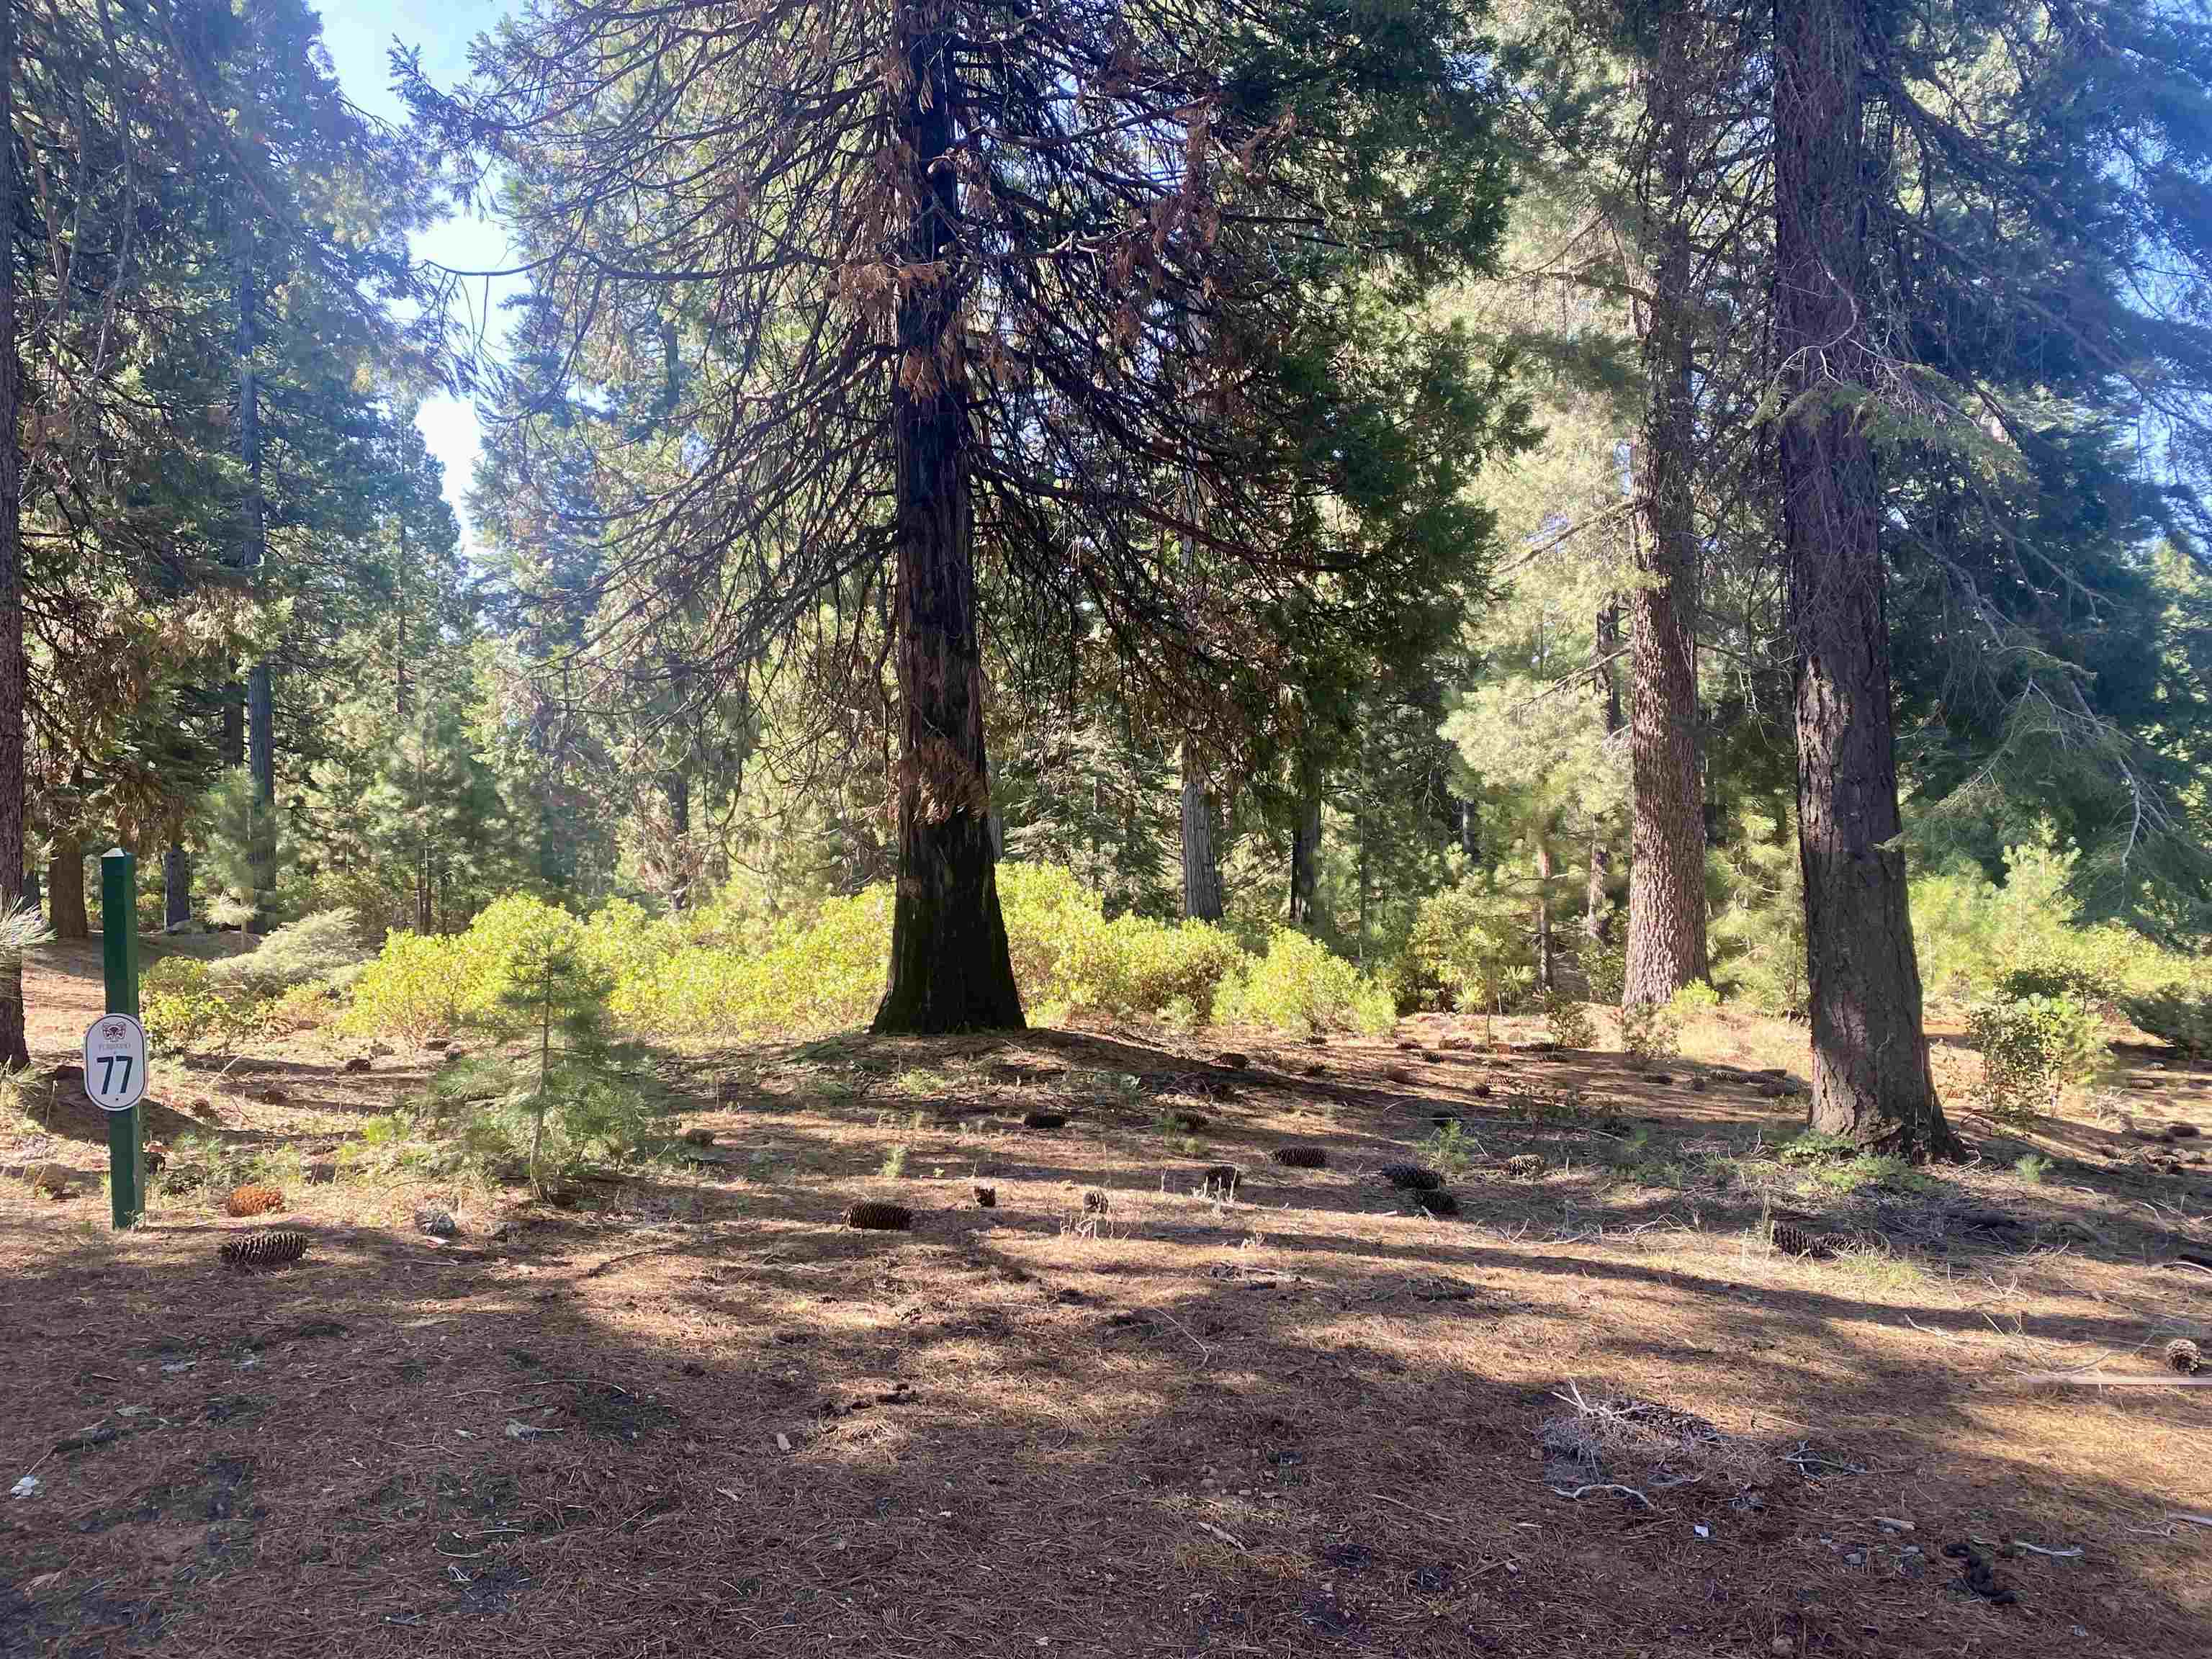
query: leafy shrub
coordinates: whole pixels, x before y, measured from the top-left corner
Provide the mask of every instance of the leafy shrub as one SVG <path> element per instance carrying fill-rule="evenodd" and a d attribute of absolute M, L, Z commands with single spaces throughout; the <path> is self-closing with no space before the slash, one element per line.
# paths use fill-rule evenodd
<path fill-rule="evenodd" d="M 1486 1014 L 1503 1012 L 1510 997 L 1534 978 L 1533 942 L 1528 907 L 1521 898 L 1497 886 L 1472 880 L 1431 896 L 1421 904 L 1405 948 L 1410 972 L 1432 979 L 1448 989 L 1456 1006 L 1468 1011 L 1480 1008 Z"/>
<path fill-rule="evenodd" d="M 1595 1002 L 1618 1006 L 1626 988 L 1626 940 L 1617 933 L 1602 943 L 1586 943 L 1581 955 L 1589 997 Z"/>
<path fill-rule="evenodd" d="M 2029 996 L 2023 998 L 1991 998 L 1974 1006 L 1968 1014 L 1967 1036 L 1983 1054 L 1984 1098 L 1991 1115 L 2008 1121 L 2027 1121 L 2053 1109 L 2064 1085 L 2087 1082 L 2106 1050 L 2100 1023 L 2094 1010 L 2071 997 Z"/>
<path fill-rule="evenodd" d="M 1265 956 L 1233 975 L 1223 986 L 1215 1004 L 1217 1016 L 1225 1021 L 1308 1033 L 1332 1030 L 1356 1030 L 1372 1034 L 1389 1030 L 1395 1022 L 1395 1006 L 1390 994 L 1310 936 L 1285 927 L 1274 933 Z"/>
<path fill-rule="evenodd" d="M 390 934 L 380 955 L 364 967 L 354 984 L 351 1004 L 342 1023 L 357 1032 L 386 1034 L 415 1042 L 454 1030 L 460 1023 L 466 980 L 458 939 L 404 933 Z"/>
<path fill-rule="evenodd" d="M 2047 1178 L 2051 1166 L 2047 1158 L 2030 1152 L 2016 1160 L 2014 1166 L 2015 1171 L 2029 1184 L 2043 1184 Z"/>
<path fill-rule="evenodd" d="M 1621 1037 L 1626 1051 L 1640 1062 L 1655 1063 L 1679 1054 L 1683 1019 L 1680 1012 L 1671 1000 L 1667 1003 L 1637 1003 L 1624 1006 L 1620 1012 Z"/>
<path fill-rule="evenodd" d="M 2161 1040 L 2185 1054 L 2196 1055 L 2212 1054 L 2212 992 L 2194 991 L 2178 982 L 2142 996 L 2124 998 L 2123 1006 L 2130 1020 L 2142 1030 Z"/>
<path fill-rule="evenodd" d="M 189 957 L 173 956 L 161 958 L 141 978 L 139 1013 L 151 1044 L 158 1050 L 181 1054 L 208 1046 L 224 1051 L 260 1026 L 262 1008 L 254 999 L 238 990 L 226 991 L 215 982 L 208 963 Z"/>
<path fill-rule="evenodd" d="M 1809 1128 L 1776 1147 L 1775 1157 L 1784 1163 L 1802 1167 L 1856 1158 L 1858 1148 L 1847 1136 Z"/>
<path fill-rule="evenodd" d="M 2000 975 L 1995 984 L 1996 995 L 2003 1000 L 2020 1000 L 2033 997 L 2051 999 L 2067 998 L 2095 1009 L 2115 1004 L 2118 988 L 2106 974 L 2078 963 L 2049 959 L 2014 968 Z"/>
<path fill-rule="evenodd" d="M 1544 994 L 1542 1006 L 1551 1040 L 1567 1049 L 1586 1049 L 1594 1046 L 1596 1039 L 1596 1027 L 1585 1004 L 1556 989 Z"/>
<path fill-rule="evenodd" d="M 242 993 L 253 997 L 273 997 L 292 988 L 325 981 L 342 970 L 362 963 L 373 954 L 360 940 L 352 911 L 331 910 L 308 915 L 270 933 L 255 950 L 208 964 L 208 982 L 219 991 Z"/>

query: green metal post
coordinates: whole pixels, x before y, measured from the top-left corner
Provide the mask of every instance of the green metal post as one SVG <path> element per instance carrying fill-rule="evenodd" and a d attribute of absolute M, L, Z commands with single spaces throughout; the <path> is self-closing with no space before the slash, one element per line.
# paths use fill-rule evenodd
<path fill-rule="evenodd" d="M 116 848 L 101 857 L 104 965 L 106 1012 L 137 1018 L 140 1012 L 137 952 L 136 861 L 132 852 Z M 143 1216 L 144 1182 L 141 1110 L 135 1105 L 127 1111 L 107 1113 L 110 1158 L 112 1226 L 118 1231 L 134 1227 Z"/>

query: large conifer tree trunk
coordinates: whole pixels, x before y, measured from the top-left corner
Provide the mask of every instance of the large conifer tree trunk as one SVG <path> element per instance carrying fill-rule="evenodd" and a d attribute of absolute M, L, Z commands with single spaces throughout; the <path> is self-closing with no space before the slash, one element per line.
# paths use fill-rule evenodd
<path fill-rule="evenodd" d="M 57 939 L 79 940 L 89 938 L 89 927 L 82 847 L 73 835 L 57 833 L 49 849 L 47 915 L 51 930 Z"/>
<path fill-rule="evenodd" d="M 190 866 L 188 854 L 180 845 L 172 844 L 163 854 L 164 898 L 164 931 L 174 933 L 188 925 L 191 919 Z"/>
<path fill-rule="evenodd" d="M 10 895 L 25 878 L 25 706 L 27 689 L 23 609 L 21 524 L 21 482 L 15 249 L 12 234 L 0 240 L 0 882 Z M 0 152 L 0 226 L 14 227 L 20 213 L 13 137 L 13 87 L 15 55 L 15 0 L 0 0 L 0 136 L 8 141 Z M 0 1067 L 13 1069 L 29 1065 L 21 967 L 0 964 Z"/>
<path fill-rule="evenodd" d="M 900 846 L 889 986 L 872 1026 L 877 1032 L 937 1032 L 1024 1024 L 996 885 L 983 726 L 983 688 L 977 623 L 966 413 L 957 365 L 959 295 L 945 279 L 955 249 L 957 185 L 951 162 L 954 98 L 949 20 L 938 0 L 902 5 L 897 25 L 908 80 L 898 115 L 899 138 L 911 160 L 909 223 L 898 312 L 900 356 L 893 393 L 896 441 L 896 660 L 902 706 L 897 781 Z"/>
<path fill-rule="evenodd" d="M 1879 527 L 1882 501 L 1861 404 L 1875 382 L 1865 321 L 1869 185 L 1861 84 L 1869 23 L 1866 0 L 1779 0 L 1776 10 L 1777 355 L 1786 366 L 1779 441 L 1796 667 L 1800 848 L 1805 893 L 1813 1042 L 1813 1124 L 1864 1146 L 1922 1158 L 1954 1145 L 1932 1084 L 1901 851 Z"/>
<path fill-rule="evenodd" d="M 1636 579 L 1629 591 L 1632 672 L 1630 739 L 1633 805 L 1625 1004 L 1662 1002 L 1707 970 L 1704 809 L 1695 644 L 1700 556 L 1691 489 L 1695 442 L 1689 233 L 1691 125 L 1688 21 L 1678 6 L 1658 17 L 1653 49 L 1644 68 L 1648 148 L 1641 178 L 1650 292 L 1642 310 L 1648 403 L 1632 469 L 1637 497 Z"/>

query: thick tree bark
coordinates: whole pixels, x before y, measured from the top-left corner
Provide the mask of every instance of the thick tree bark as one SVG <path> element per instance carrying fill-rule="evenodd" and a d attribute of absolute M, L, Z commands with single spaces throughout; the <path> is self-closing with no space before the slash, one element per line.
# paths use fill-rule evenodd
<path fill-rule="evenodd" d="M 1298 816 L 1293 828 L 1288 918 L 1292 926 L 1310 927 L 1317 923 L 1316 904 L 1319 853 L 1322 830 L 1322 800 L 1318 775 L 1301 766 Z"/>
<path fill-rule="evenodd" d="M 1880 529 L 1882 500 L 1862 408 L 1876 379 L 1865 325 L 1869 183 L 1861 78 L 1870 38 L 1866 0 L 1780 0 L 1776 10 L 1776 352 L 1786 368 L 1779 443 L 1796 669 L 1799 819 L 1811 988 L 1814 1125 L 1869 1147 L 1918 1158 L 1950 1152 L 1956 1145 L 1933 1087 L 1900 848 Z"/>
<path fill-rule="evenodd" d="M 81 940 L 90 937 L 82 848 L 74 837 L 55 836 L 49 849 L 47 916 L 51 932 L 58 939 Z"/>
<path fill-rule="evenodd" d="M 1704 868 L 1705 847 L 1695 644 L 1700 556 L 1692 495 L 1695 438 L 1689 222 L 1692 127 L 1689 84 L 1690 22 L 1678 7 L 1658 17 L 1653 51 L 1643 67 L 1648 142 L 1638 186 L 1645 227 L 1649 295 L 1640 310 L 1648 402 L 1632 470 L 1636 493 L 1635 580 L 1629 591 L 1632 673 L 1630 741 L 1633 803 L 1625 1005 L 1661 1002 L 1708 971 Z"/>
<path fill-rule="evenodd" d="M 1617 595 L 1608 595 L 1596 615 L 1593 654 L 1593 673 L 1608 745 L 1622 724 L 1618 682 L 1611 666 L 1619 641 L 1619 607 Z M 1605 819 L 1593 813 L 1588 856 L 1583 932 L 1592 944 L 1601 945 L 1609 942 L 1611 908 L 1609 900 L 1611 864 Z"/>
<path fill-rule="evenodd" d="M 1181 817 L 1183 914 L 1188 919 L 1212 922 L 1220 921 L 1224 909 L 1216 844 L 1216 814 L 1214 803 L 1188 744 L 1185 744 L 1181 797 Z"/>
<path fill-rule="evenodd" d="M 163 854 L 164 893 L 164 931 L 173 933 L 189 925 L 191 920 L 190 860 L 183 847 L 173 844 Z"/>
<path fill-rule="evenodd" d="M 25 708 L 27 680 L 22 589 L 21 420 L 18 402 L 21 382 L 15 353 L 16 292 L 14 252 L 11 241 L 0 244 L 0 878 L 12 883 L 25 877 Z M 28 1066 L 23 986 L 20 965 L 0 965 L 0 1067 L 14 1069 Z M 12 140 L 15 33 L 13 0 L 0 0 L 0 134 Z M 12 141 L 0 152 L 0 226 L 14 228 L 19 216 L 19 189 Z"/>
<path fill-rule="evenodd" d="M 896 454 L 896 659 L 902 704 L 897 785 L 900 845 L 889 985 L 872 1025 L 877 1032 L 935 1032 L 1024 1025 L 995 881 L 972 544 L 972 507 L 965 453 L 969 428 L 958 362 L 960 293 L 945 276 L 955 258 L 958 185 L 950 161 L 957 99 L 949 17 L 942 0 L 907 0 L 897 21 L 907 79 L 896 131 L 909 160 L 912 200 L 898 315 L 900 353 L 892 393 Z"/>

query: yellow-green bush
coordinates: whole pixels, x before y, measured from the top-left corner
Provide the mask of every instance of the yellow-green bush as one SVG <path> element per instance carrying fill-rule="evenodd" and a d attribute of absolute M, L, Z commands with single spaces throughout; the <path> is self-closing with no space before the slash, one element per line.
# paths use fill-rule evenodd
<path fill-rule="evenodd" d="M 1958 1003 L 1975 1000 L 2015 973 L 2021 982 L 2110 1004 L 2206 971 L 2206 963 L 2165 951 L 2143 935 L 2115 923 L 2079 927 L 2068 887 L 2079 854 L 2046 843 L 2012 847 L 2006 852 L 2007 878 L 2001 886 L 1972 873 L 1953 872 L 1916 878 L 1911 884 L 1911 913 L 1923 983 L 1931 996 Z"/>
<path fill-rule="evenodd" d="M 620 1025 L 641 1035 L 677 1040 L 726 1041 L 847 1029 L 867 1022 L 884 993 L 892 921 L 893 890 L 880 885 L 823 902 L 807 921 L 732 931 L 716 911 L 657 918 L 623 901 L 580 921 L 531 897 L 509 896 L 487 908 L 465 934 L 442 940 L 396 933 L 356 980 L 350 1026 L 416 1039 L 465 1024 L 495 1024 L 511 965 L 526 943 L 553 931 L 568 939 L 612 986 L 608 1011 Z M 1005 864 L 998 877 L 1016 981 L 1030 1017 L 1049 1023 L 1086 1012 L 1115 1018 L 1170 1018 L 1183 1024 L 1224 1017 L 1296 1028 L 1389 1024 L 1389 999 L 1316 942 L 1290 934 L 1258 963 L 1223 928 L 1103 914 L 1103 903 L 1060 866 Z M 1224 1014 L 1218 1001 L 1232 983 L 1241 987 L 1237 1014 Z"/>
<path fill-rule="evenodd" d="M 142 978 L 140 991 L 141 1018 L 155 1052 L 185 1054 L 206 1044 L 225 1048 L 257 1028 L 258 1006 L 256 998 L 225 989 L 213 982 L 207 963 L 182 955 L 162 957 Z"/>
<path fill-rule="evenodd" d="M 1311 937 L 1284 928 L 1273 934 L 1266 955 L 1225 981 L 1215 1002 L 1215 1017 L 1228 1023 L 1262 1025 L 1283 1030 L 1311 1032 L 1332 1030 L 1357 1030 L 1372 1034 L 1389 1030 L 1395 1022 L 1395 1006 L 1390 994 Z"/>
<path fill-rule="evenodd" d="M 2062 1088 L 2088 1083 L 2106 1053 L 2100 1019 L 2094 1009 L 2073 997 L 2033 995 L 2022 997 L 1993 997 L 1974 1006 L 1967 1020 L 1968 1036 L 1981 1051 L 1984 1073 L 1984 1093 L 1991 1115 L 2008 1121 L 2024 1121 L 2056 1108 Z"/>
<path fill-rule="evenodd" d="M 466 984 L 459 938 L 395 933 L 388 936 L 380 955 L 364 966 L 354 984 L 352 1002 L 341 1024 L 356 1032 L 389 1035 L 414 1042 L 452 1031 L 461 1023 Z"/>

